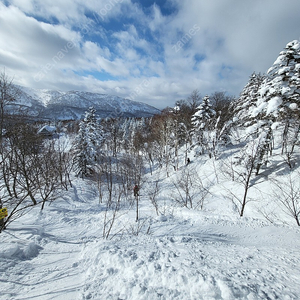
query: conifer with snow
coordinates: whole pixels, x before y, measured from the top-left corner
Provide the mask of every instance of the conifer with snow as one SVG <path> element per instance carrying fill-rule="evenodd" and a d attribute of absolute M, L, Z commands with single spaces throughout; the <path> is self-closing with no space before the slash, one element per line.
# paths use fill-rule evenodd
<path fill-rule="evenodd" d="M 263 83 L 260 90 L 260 97 L 257 102 L 257 107 L 252 111 L 252 116 L 257 118 L 263 121 L 262 124 L 266 123 L 270 123 L 273 128 L 278 127 L 278 123 L 283 128 L 282 135 L 282 154 L 285 153 L 290 161 L 290 157 L 294 150 L 294 146 L 299 142 L 300 120 L 299 116 L 300 100 L 300 42 L 295 40 L 287 44 L 287 45 L 267 73 L 267 77 Z"/>
<path fill-rule="evenodd" d="M 258 73 L 253 72 L 249 79 L 248 83 L 246 85 L 243 89 L 241 93 L 239 98 L 231 104 L 231 108 L 233 111 L 235 124 L 238 124 L 243 126 L 247 126 L 252 125 L 255 120 L 251 115 L 251 111 L 256 107 L 256 103 L 258 99 L 259 95 L 259 90 L 266 76 Z"/>
<path fill-rule="evenodd" d="M 101 147 L 104 141 L 103 131 L 97 120 L 96 116 L 96 112 L 94 108 L 90 107 L 86 113 L 84 119 L 80 122 L 78 135 L 76 139 L 74 147 L 75 151 L 75 155 L 74 160 L 75 166 L 77 173 L 83 176 L 88 175 L 91 168 L 97 161 L 101 153 Z"/>
<path fill-rule="evenodd" d="M 209 122 L 215 115 L 216 114 L 210 102 L 209 96 L 205 96 L 202 101 L 202 102 L 197 108 L 195 113 L 192 118 L 192 122 L 195 129 L 195 131 L 202 129 L 208 128 L 210 122 Z"/>
<path fill-rule="evenodd" d="M 196 111 L 192 117 L 193 135 L 196 140 L 196 143 L 203 149 L 199 151 L 203 154 L 204 150 L 205 149 L 202 148 L 207 146 L 208 140 L 207 136 L 205 136 L 205 132 L 207 132 L 213 129 L 214 127 L 214 123 L 213 121 L 216 114 L 210 102 L 209 96 L 205 96 L 203 99 L 201 104 L 197 107 Z"/>
<path fill-rule="evenodd" d="M 298 115 L 300 104 L 300 41 L 295 40 L 287 44 L 286 48 L 282 51 L 277 59 L 267 73 L 267 77 L 262 84 L 260 91 L 260 97 L 257 103 L 257 107 L 252 113 L 254 117 L 262 114 L 263 117 L 270 118 L 274 121 L 287 119 Z"/>

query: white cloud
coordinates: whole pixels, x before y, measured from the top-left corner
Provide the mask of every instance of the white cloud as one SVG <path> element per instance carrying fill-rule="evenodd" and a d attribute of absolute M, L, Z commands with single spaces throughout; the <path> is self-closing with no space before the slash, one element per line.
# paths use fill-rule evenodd
<path fill-rule="evenodd" d="M 9 0 L 10 7 L 0 3 L 0 65 L 4 66 L 17 83 L 33 87 L 68 89 L 79 89 L 111 93 L 127 97 L 147 81 L 147 87 L 143 87 L 135 96 L 135 100 L 142 101 L 161 107 L 174 104 L 176 100 L 183 98 L 196 89 L 205 94 L 219 90 L 225 90 L 237 95 L 246 83 L 252 71 L 263 72 L 269 68 L 287 42 L 299 38 L 300 19 L 297 14 L 300 10 L 299 0 L 279 0 L 255 0 L 251 1 L 229 0 L 193 0 L 187 1 L 169 0 L 178 10 L 172 15 L 163 15 L 157 3 L 145 11 L 141 5 L 131 3 L 131 0 L 89 0 Z M 127 16 L 126 22 L 113 29 L 108 26 L 125 15 Z M 93 72 L 102 72 L 109 75 L 105 81 L 89 75 Z"/>

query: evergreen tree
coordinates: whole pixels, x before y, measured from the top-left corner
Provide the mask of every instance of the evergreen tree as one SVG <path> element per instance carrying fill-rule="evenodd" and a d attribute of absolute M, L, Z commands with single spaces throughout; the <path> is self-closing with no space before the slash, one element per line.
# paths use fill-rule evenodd
<path fill-rule="evenodd" d="M 216 114 L 210 102 L 209 96 L 205 96 L 203 99 L 202 103 L 197 107 L 196 111 L 192 117 L 193 132 L 193 136 L 195 137 L 197 142 L 202 148 L 201 153 L 205 152 L 204 151 L 203 147 L 207 146 L 208 142 L 208 138 L 207 134 L 205 137 L 205 131 L 206 133 L 214 128 L 214 123 L 213 121 Z"/>
<path fill-rule="evenodd" d="M 252 116 L 258 118 L 263 121 L 262 124 L 268 123 L 272 127 L 278 127 L 278 123 L 283 128 L 282 135 L 282 154 L 286 154 L 289 162 L 295 146 L 299 140 L 300 124 L 299 112 L 300 104 L 300 41 L 294 40 L 288 44 L 268 71 L 267 76 L 262 85 L 260 91 L 260 97 L 258 100 L 256 109 L 253 109 Z"/>
<path fill-rule="evenodd" d="M 287 44 L 286 48 L 282 51 L 277 59 L 267 73 L 267 76 L 262 85 L 260 91 L 261 96 L 258 100 L 256 109 L 252 113 L 254 117 L 260 115 L 264 118 L 272 119 L 272 121 L 285 120 L 292 118 L 298 118 L 300 94 L 300 45 L 299 41 L 295 40 Z"/>
<path fill-rule="evenodd" d="M 205 96 L 203 99 L 202 103 L 198 106 L 192 118 L 192 122 L 194 127 L 196 131 L 202 129 L 208 129 L 208 128 L 211 124 L 211 120 L 216 114 L 210 102 L 209 96 Z"/>
<path fill-rule="evenodd" d="M 98 160 L 101 153 L 101 149 L 104 139 L 103 131 L 97 120 L 96 116 L 96 112 L 94 108 L 90 107 L 86 113 L 84 119 L 80 122 L 78 135 L 76 139 L 74 147 L 75 149 L 75 156 L 74 160 L 77 173 L 83 176 L 88 175 L 90 171 L 93 166 Z"/>
<path fill-rule="evenodd" d="M 277 131 L 281 130 L 282 134 L 281 145 L 282 143 L 282 153 L 286 154 L 288 163 L 291 167 L 291 155 L 294 150 L 294 146 L 299 142 L 300 122 L 299 116 L 300 98 L 300 41 L 294 40 L 286 46 L 267 73 L 264 78 L 254 73 L 251 77 L 248 83 L 242 92 L 240 97 L 234 104 L 235 120 L 237 124 L 242 124 L 247 127 L 246 133 L 246 138 L 257 141 L 256 173 L 258 174 L 260 167 L 267 162 L 268 154 L 272 154 L 273 140 L 273 130 Z"/>
<path fill-rule="evenodd" d="M 245 135 L 240 137 L 240 139 L 249 141 L 244 148 L 251 148 L 256 145 L 255 157 L 253 161 L 254 166 L 257 176 L 262 165 L 266 165 L 268 161 L 268 156 L 272 151 L 272 138 L 273 140 L 272 122 L 266 118 L 265 119 L 261 119 L 253 113 L 257 108 L 257 103 L 260 98 L 260 90 L 267 77 L 264 75 L 254 73 L 250 77 L 248 82 L 241 93 L 239 98 L 232 104 L 232 108 L 234 116 L 233 119 L 233 126 L 242 126 L 246 130 L 244 131 Z M 243 151 L 241 156 L 244 157 Z"/>
<path fill-rule="evenodd" d="M 257 74 L 254 72 L 250 77 L 248 82 L 242 91 L 239 98 L 231 104 L 231 110 L 233 111 L 235 124 L 246 126 L 252 125 L 256 120 L 251 116 L 251 112 L 255 109 L 256 105 L 259 95 L 259 90 L 265 78 L 265 76 L 259 73 Z"/>
<path fill-rule="evenodd" d="M 86 140 L 86 129 L 83 122 L 82 121 L 79 125 L 79 129 L 78 134 L 75 141 L 74 150 L 74 161 L 75 171 L 78 175 L 85 176 L 83 175 L 88 175 L 88 159 L 87 148 L 88 148 Z"/>
<path fill-rule="evenodd" d="M 245 131 L 244 130 L 245 135 L 240 137 L 243 140 L 247 140 L 252 146 L 253 140 L 257 146 L 257 154 L 255 160 L 256 175 L 258 173 L 262 165 L 266 164 L 267 162 L 269 152 L 271 152 L 272 134 L 271 123 L 267 120 L 261 120 L 256 116 L 253 115 L 253 111 L 257 110 L 257 102 L 260 97 L 260 89 L 266 77 L 265 75 L 257 74 L 254 72 L 250 77 L 248 82 L 241 93 L 239 98 L 232 103 L 233 116 L 233 126 L 240 126 L 244 127 Z M 250 145 L 246 145 L 247 148 Z"/>
<path fill-rule="evenodd" d="M 104 140 L 103 131 L 96 117 L 96 110 L 92 107 L 91 106 L 87 112 L 86 112 L 84 120 L 84 124 L 86 132 L 86 136 L 88 159 L 91 162 L 95 162 L 100 154 L 100 150 Z"/>

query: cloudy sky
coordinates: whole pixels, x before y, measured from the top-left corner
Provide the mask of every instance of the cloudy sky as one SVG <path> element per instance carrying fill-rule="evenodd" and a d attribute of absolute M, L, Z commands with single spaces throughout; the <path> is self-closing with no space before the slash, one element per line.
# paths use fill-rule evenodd
<path fill-rule="evenodd" d="M 0 0 L 0 68 L 13 78 L 15 83 L 34 88 L 66 90 L 80 90 L 112 94 L 144 102 L 159 108 L 173 106 L 176 100 L 184 99 L 196 88 L 203 95 L 218 91 L 225 91 L 232 95 L 238 95 L 253 71 L 265 73 L 288 42 L 300 38 L 300 0 L 138 0 Z"/>

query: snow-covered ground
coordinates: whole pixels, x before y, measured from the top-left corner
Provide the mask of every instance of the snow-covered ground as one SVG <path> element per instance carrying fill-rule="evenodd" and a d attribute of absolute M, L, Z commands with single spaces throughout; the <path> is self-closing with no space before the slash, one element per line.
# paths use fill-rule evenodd
<path fill-rule="evenodd" d="M 0 300 L 37 299 L 41 300 L 52 299 L 72 300 L 79 299 L 115 300 L 144 299 L 178 299 L 229 300 L 233 299 L 248 300 L 268 299 L 291 300 L 300 299 L 300 231 L 293 220 L 285 223 L 269 222 L 258 211 L 257 206 L 263 207 L 271 201 L 262 196 L 261 202 L 250 202 L 246 208 L 244 217 L 240 218 L 231 201 L 223 195 L 226 188 L 230 189 L 224 178 L 214 178 L 214 167 L 211 160 L 204 161 L 194 160 L 188 167 L 181 166 L 180 170 L 172 173 L 170 177 L 161 182 L 161 192 L 158 198 L 159 217 L 150 201 L 147 193 L 157 173 L 149 177 L 141 188 L 140 207 L 140 221 L 135 223 L 135 207 L 129 208 L 125 206 L 119 211 L 111 234 L 108 239 L 103 239 L 103 225 L 105 213 L 105 204 L 99 204 L 97 190 L 89 180 L 74 179 L 73 187 L 60 198 L 49 205 L 41 213 L 37 207 L 12 224 L 1 234 L 0 263 Z M 200 170 L 204 170 L 206 180 L 215 183 L 210 185 L 210 193 L 206 198 L 202 210 L 184 208 L 172 204 L 170 199 L 174 196 L 174 181 L 186 168 Z M 269 183 L 262 182 L 261 193 L 266 192 Z M 252 190 L 249 195 L 258 198 L 257 190 Z"/>

